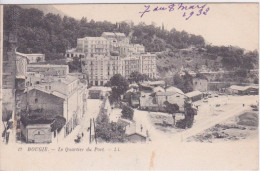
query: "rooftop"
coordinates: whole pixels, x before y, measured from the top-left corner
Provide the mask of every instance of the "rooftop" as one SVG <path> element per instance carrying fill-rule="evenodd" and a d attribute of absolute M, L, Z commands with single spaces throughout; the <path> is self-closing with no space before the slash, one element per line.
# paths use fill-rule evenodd
<path fill-rule="evenodd" d="M 108 40 L 103 37 L 85 37 L 81 39 L 94 40 L 102 40 L 106 41 Z"/>
<path fill-rule="evenodd" d="M 50 124 L 54 122 L 54 119 L 53 118 L 49 118 L 42 115 L 36 115 L 34 116 L 23 116 L 21 117 L 21 121 L 24 126 L 30 125 L 41 124 Z"/>
<path fill-rule="evenodd" d="M 25 92 L 28 92 L 33 90 L 37 90 L 43 92 L 47 94 L 50 94 L 63 99 L 66 99 L 67 95 L 61 93 L 57 91 L 49 90 L 47 90 L 43 87 L 39 85 L 34 85 L 36 86 L 32 86 L 25 90 Z"/>
<path fill-rule="evenodd" d="M 75 81 L 76 80 L 78 80 L 78 77 L 76 76 L 67 75 L 67 76 L 63 78 L 57 77 L 53 77 L 55 81 L 58 81 L 65 84 L 69 84 Z"/>
<path fill-rule="evenodd" d="M 259 88 L 257 85 L 245 86 L 232 85 L 231 87 L 230 85 L 230 89 L 239 90 L 240 91 L 244 91 L 250 88 L 260 89 Z"/>
<path fill-rule="evenodd" d="M 43 54 L 38 53 L 34 54 L 28 54 L 17 52 L 15 53 L 18 55 L 20 55 L 25 57 L 30 56 L 36 56 L 39 55 L 37 56 L 41 55 L 45 55 Z"/>
<path fill-rule="evenodd" d="M 178 88 L 172 86 L 167 88 L 166 87 L 166 92 L 175 92 L 180 94 L 184 94 L 183 91 Z"/>
<path fill-rule="evenodd" d="M 135 124 L 133 122 L 127 119 L 119 118 L 117 122 L 118 124 L 124 126 L 124 127 L 129 126 L 132 124 Z"/>
<path fill-rule="evenodd" d="M 67 67 L 68 69 L 68 65 L 61 65 L 47 64 L 29 64 L 28 67 L 41 67 L 48 68 L 53 67 L 51 68 L 58 67 Z"/>
<path fill-rule="evenodd" d="M 116 32 L 104 32 L 103 31 L 102 36 L 113 36 L 126 37 L 124 33 Z"/>
<path fill-rule="evenodd" d="M 193 97 L 199 95 L 201 95 L 203 93 L 199 91 L 194 91 L 184 94 L 188 97 Z"/>
<path fill-rule="evenodd" d="M 183 93 L 175 92 L 156 92 L 156 95 L 159 96 L 170 96 L 175 94 L 179 94 L 183 95 Z"/>
<path fill-rule="evenodd" d="M 157 92 L 165 92 L 165 89 L 159 86 L 152 89 L 154 90 L 152 91 Z"/>

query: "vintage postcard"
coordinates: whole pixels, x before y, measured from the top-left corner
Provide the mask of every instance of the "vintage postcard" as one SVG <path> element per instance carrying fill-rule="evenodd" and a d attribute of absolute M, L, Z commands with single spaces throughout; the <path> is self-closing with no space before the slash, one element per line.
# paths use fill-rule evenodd
<path fill-rule="evenodd" d="M 191 3 L 171 2 L 173 3 L 83 4 L 59 4 L 31 5 L 9 4 L 0 6 L 0 19 L 1 95 L 1 131 L 0 170 L 6 171 L 49 170 L 196 170 L 258 170 L 259 114 L 259 3 Z"/>

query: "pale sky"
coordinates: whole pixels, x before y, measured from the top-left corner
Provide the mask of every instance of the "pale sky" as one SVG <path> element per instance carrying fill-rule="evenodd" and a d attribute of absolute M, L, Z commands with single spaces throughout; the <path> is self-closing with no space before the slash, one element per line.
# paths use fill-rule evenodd
<path fill-rule="evenodd" d="M 207 42 L 211 43 L 214 45 L 222 45 L 229 46 L 227 45 L 238 46 L 250 50 L 258 49 L 258 29 L 259 23 L 258 12 L 259 12 L 257 3 L 217 3 L 219 4 L 210 3 L 205 6 L 204 11 L 209 7 L 209 10 L 206 15 L 195 16 L 198 12 L 199 9 L 195 9 L 194 15 L 188 20 L 182 17 L 184 11 L 178 10 L 179 5 L 175 3 L 175 7 L 174 11 L 169 12 L 169 10 L 159 11 L 154 12 L 153 9 L 158 6 L 163 7 L 167 7 L 171 4 L 150 4 L 150 12 L 143 14 L 145 15 L 141 18 L 139 13 L 145 10 L 144 4 L 91 4 L 69 5 L 55 5 L 53 6 L 67 15 L 79 19 L 85 16 L 89 22 L 92 18 L 96 21 L 102 21 L 106 20 L 113 23 L 125 20 L 131 20 L 136 24 L 143 22 L 150 25 L 153 21 L 158 26 L 164 25 L 167 30 L 174 28 L 179 31 L 185 30 L 189 33 L 203 36 Z M 186 5 L 193 5 L 191 4 L 183 4 Z M 191 11 L 189 9 L 188 15 Z M 201 6 L 204 4 L 198 4 Z"/>

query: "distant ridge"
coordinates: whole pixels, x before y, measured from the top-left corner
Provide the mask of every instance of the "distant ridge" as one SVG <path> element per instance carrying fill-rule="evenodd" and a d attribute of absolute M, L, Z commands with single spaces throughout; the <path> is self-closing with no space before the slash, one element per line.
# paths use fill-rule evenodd
<path fill-rule="evenodd" d="M 41 11 L 45 14 L 51 13 L 56 14 L 58 14 L 62 17 L 66 16 L 65 15 L 63 12 L 57 9 L 52 5 L 47 5 L 43 4 L 45 5 L 17 5 L 20 6 L 22 8 L 26 9 L 33 8 L 37 9 Z"/>

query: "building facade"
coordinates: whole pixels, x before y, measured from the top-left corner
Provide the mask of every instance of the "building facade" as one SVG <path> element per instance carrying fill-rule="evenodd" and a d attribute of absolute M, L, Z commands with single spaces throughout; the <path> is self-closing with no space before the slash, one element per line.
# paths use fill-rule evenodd
<path fill-rule="evenodd" d="M 68 135 L 79 123 L 80 118 L 84 116 L 86 112 L 87 102 L 87 85 L 80 83 L 79 79 L 68 75 L 64 78 L 57 77 L 53 77 L 52 80 L 48 80 L 48 82 L 43 83 L 28 87 L 23 95 L 22 99 L 26 99 L 21 102 L 21 110 L 26 110 L 30 109 L 32 111 L 39 111 L 37 110 L 43 111 L 37 114 L 44 115 L 58 115 L 63 117 L 66 119 L 66 123 L 64 127 L 64 136 Z"/>
<path fill-rule="evenodd" d="M 18 52 L 16 52 L 17 55 L 26 57 L 28 59 L 28 63 L 36 63 L 45 62 L 45 54 L 26 54 Z"/>
<path fill-rule="evenodd" d="M 197 90 L 203 92 L 207 92 L 208 90 L 208 79 L 206 78 L 193 78 L 193 90 L 195 91 Z"/>
<path fill-rule="evenodd" d="M 46 76 L 59 76 L 63 77 L 67 75 L 68 75 L 69 71 L 69 69 L 68 65 L 59 65 L 43 64 L 29 64 L 27 67 L 27 72 L 32 72 L 42 74 Z"/>
<path fill-rule="evenodd" d="M 105 57 L 101 55 L 98 55 L 98 56 L 86 58 L 84 67 L 83 65 L 82 67 L 82 71 L 87 74 L 89 83 L 91 85 L 103 85 L 109 80 L 108 73 L 109 75 L 108 69 L 109 71 L 109 57 Z"/>
<path fill-rule="evenodd" d="M 131 56 L 132 57 L 127 57 L 122 59 L 122 75 L 126 78 L 128 79 L 129 78 L 131 73 L 135 71 L 140 72 L 141 72 L 140 59 L 139 57 Z"/>
<path fill-rule="evenodd" d="M 145 49 L 143 45 L 137 44 L 130 44 L 129 38 L 122 33 L 108 32 L 104 32 L 101 37 L 91 37 L 79 38 L 77 41 L 77 47 L 75 51 L 78 53 L 84 53 L 84 59 L 82 59 L 82 70 L 84 74 L 88 77 L 89 84 L 94 85 L 104 85 L 112 76 L 116 74 L 120 74 L 126 78 L 129 78 L 130 74 L 135 71 L 139 72 L 146 75 L 151 78 L 156 78 L 157 74 L 156 63 L 156 54 L 145 53 Z"/>
<path fill-rule="evenodd" d="M 77 39 L 77 46 L 76 48 L 77 52 L 84 53 L 86 57 L 95 57 L 93 56 L 98 55 L 109 56 L 110 54 L 110 44 L 108 40 L 103 37 L 87 37 L 83 38 Z"/>
<path fill-rule="evenodd" d="M 157 69 L 156 65 L 157 63 L 156 56 L 157 55 L 148 53 L 146 54 L 141 54 L 140 59 L 141 57 L 140 62 L 140 71 L 141 69 L 140 73 L 144 74 L 151 78 L 156 78 L 157 76 Z"/>

